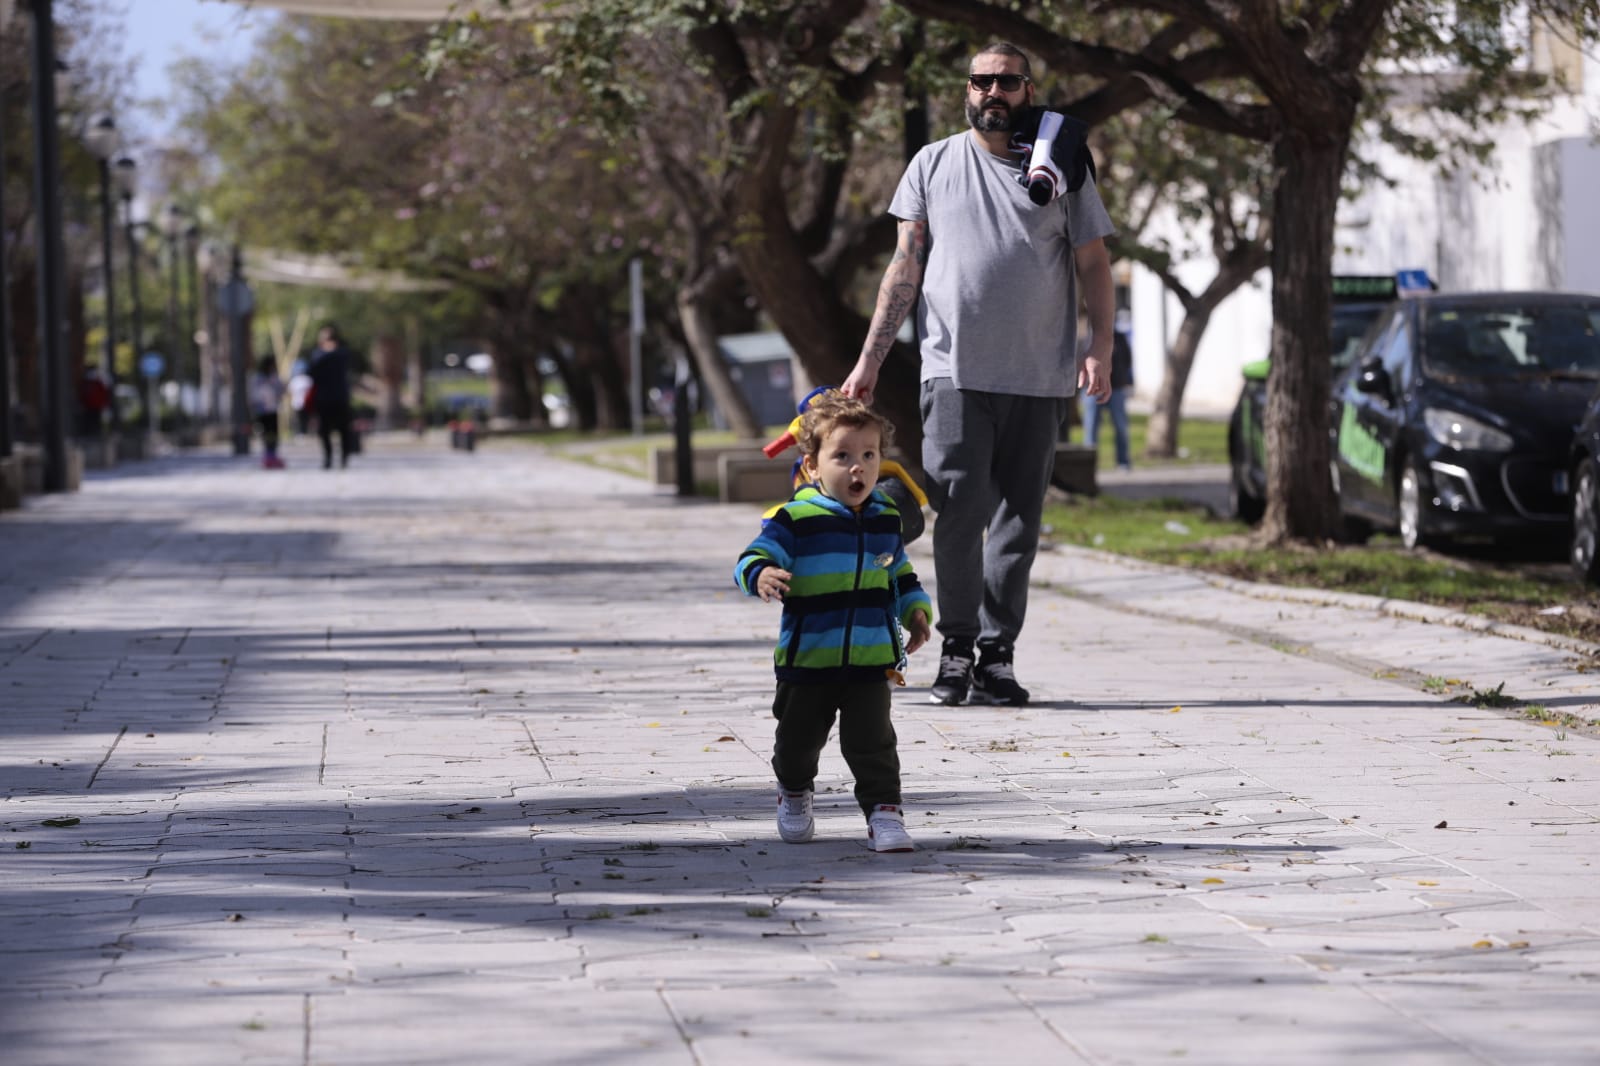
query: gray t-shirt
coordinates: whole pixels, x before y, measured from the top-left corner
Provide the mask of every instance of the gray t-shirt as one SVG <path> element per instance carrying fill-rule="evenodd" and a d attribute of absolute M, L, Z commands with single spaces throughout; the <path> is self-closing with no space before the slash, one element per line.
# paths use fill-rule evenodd
<path fill-rule="evenodd" d="M 1076 386 L 1077 282 L 1071 250 L 1115 232 L 1091 177 L 1082 188 L 1042 207 L 1033 204 L 1017 179 L 1022 163 L 994 157 L 967 131 L 923 147 L 908 166 L 888 210 L 902 220 L 928 222 L 928 258 L 916 314 L 922 381 L 949 376 L 958 388 L 1025 396 L 1063 397 L 1073 395 Z"/>

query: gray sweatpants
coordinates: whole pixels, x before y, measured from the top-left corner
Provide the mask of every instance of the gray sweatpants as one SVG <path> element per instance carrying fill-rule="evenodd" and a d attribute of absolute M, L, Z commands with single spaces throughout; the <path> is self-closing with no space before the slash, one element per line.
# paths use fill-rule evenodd
<path fill-rule="evenodd" d="M 1031 569 L 1037 551 L 1044 497 L 1049 484 L 1060 427 L 1067 414 L 1070 398 L 1016 396 L 956 389 L 949 378 L 922 382 L 923 464 L 929 479 L 928 494 L 937 516 L 933 536 L 939 631 L 945 637 L 972 641 L 1014 643 L 1024 622 Z"/>

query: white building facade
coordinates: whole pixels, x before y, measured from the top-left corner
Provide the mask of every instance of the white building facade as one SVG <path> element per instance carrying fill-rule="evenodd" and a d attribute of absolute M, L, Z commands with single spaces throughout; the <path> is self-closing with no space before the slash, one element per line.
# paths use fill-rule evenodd
<path fill-rule="evenodd" d="M 1498 132 L 1493 157 L 1485 166 L 1425 164 L 1384 147 L 1371 152 L 1390 183 L 1374 183 L 1340 206 L 1336 223 L 1335 274 L 1390 274 L 1403 269 L 1424 269 L 1442 291 L 1544 289 L 1600 293 L 1600 140 L 1596 139 L 1596 116 L 1600 116 L 1600 61 L 1558 41 L 1534 49 L 1534 68 L 1559 75 L 1569 90 L 1553 98 L 1550 109 L 1536 122 L 1508 124 Z M 1194 417 L 1226 417 L 1239 396 L 1242 365 L 1268 356 L 1272 322 L 1269 271 L 1264 271 L 1218 306 L 1199 347 L 1185 393 L 1184 413 Z M 1183 308 L 1153 273 L 1134 265 L 1128 277 L 1137 400 L 1152 401 L 1164 374 L 1165 350 L 1183 322 Z M 1193 290 L 1203 289 L 1216 270 L 1208 257 L 1185 264 L 1177 273 Z"/>

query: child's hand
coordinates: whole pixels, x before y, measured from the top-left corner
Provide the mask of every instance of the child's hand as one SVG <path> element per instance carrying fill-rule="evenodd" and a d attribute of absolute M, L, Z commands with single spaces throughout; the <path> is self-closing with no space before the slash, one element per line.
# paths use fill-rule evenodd
<path fill-rule="evenodd" d="M 927 643 L 931 635 L 931 627 L 927 616 L 919 609 L 913 614 L 908 626 L 910 637 L 905 651 L 908 655 L 915 652 Z"/>
<path fill-rule="evenodd" d="M 789 589 L 789 582 L 792 576 L 790 572 L 774 566 L 767 566 L 760 571 L 757 578 L 756 590 L 764 602 L 770 602 L 774 599 L 782 601 Z"/>

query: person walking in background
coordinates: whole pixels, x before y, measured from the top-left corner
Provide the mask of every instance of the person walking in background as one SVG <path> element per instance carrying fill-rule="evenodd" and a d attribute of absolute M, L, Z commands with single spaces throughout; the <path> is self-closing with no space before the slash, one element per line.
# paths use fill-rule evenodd
<path fill-rule="evenodd" d="M 890 678 L 902 681 L 902 662 L 931 636 L 931 605 L 905 553 L 899 512 L 891 499 L 876 490 L 881 461 L 893 429 L 886 419 L 859 402 L 832 391 L 815 397 L 806 408 L 799 434 L 803 477 L 809 481 L 764 523 L 762 532 L 741 554 L 734 570 L 735 583 L 746 594 L 783 603 L 780 637 L 774 658 L 777 688 L 772 711 L 778 720 L 772 764 L 779 785 L 777 827 L 781 840 L 796 844 L 812 838 L 814 783 L 821 751 L 838 716 L 841 753 L 855 779 L 855 797 L 868 821 L 868 844 L 876 851 L 912 851 L 915 847 L 904 826 L 897 739 L 890 717 Z M 900 626 L 910 634 L 902 651 Z"/>
<path fill-rule="evenodd" d="M 310 433 L 310 423 L 313 413 L 312 381 L 306 370 L 308 362 L 304 359 L 297 359 L 291 368 L 288 386 L 289 405 L 293 413 L 294 431 L 297 435 L 304 436 Z"/>
<path fill-rule="evenodd" d="M 280 428 L 280 409 L 285 392 L 285 385 L 279 376 L 275 359 L 271 354 L 260 357 L 250 384 L 250 394 L 252 410 L 263 441 L 263 469 L 282 469 L 285 465 L 278 455 Z"/>
<path fill-rule="evenodd" d="M 79 385 L 80 435 L 85 438 L 98 440 L 103 434 L 107 415 L 113 401 L 112 392 L 100 368 L 95 366 L 88 366 L 83 372 Z"/>
<path fill-rule="evenodd" d="M 1102 408 L 1110 416 L 1114 439 L 1115 461 L 1118 469 L 1125 470 L 1131 469 L 1127 400 L 1134 384 L 1131 347 L 1122 324 L 1120 320 L 1113 334 L 1110 378 L 1111 392 L 1108 400 L 1097 402 L 1085 393 L 1081 402 L 1086 445 L 1096 448 L 1099 424 Z M 1118 311 L 1118 320 L 1124 318 L 1125 312 Z"/>
<path fill-rule="evenodd" d="M 307 370 L 312 382 L 312 399 L 318 424 L 318 431 L 323 453 L 323 469 L 330 469 L 333 464 L 333 436 L 337 434 L 339 441 L 339 466 L 347 466 L 349 456 L 354 450 L 352 418 L 352 396 L 350 380 L 352 355 L 333 324 L 320 327 L 317 343 Z"/>
<path fill-rule="evenodd" d="M 1063 195 L 1039 206 L 1019 179 L 1025 157 L 1010 141 L 1037 119 L 1029 60 L 1015 45 L 999 42 L 980 50 L 970 64 L 964 103 L 970 130 L 927 145 L 910 162 L 888 209 L 899 221 L 897 248 L 883 278 L 863 351 L 841 391 L 871 403 L 881 367 L 906 316 L 916 307 L 924 465 L 936 518 L 933 541 L 942 652 L 930 699 L 937 703 L 1026 704 L 1030 694 L 1015 679 L 1014 644 L 1023 626 L 1029 583 L 1057 441 L 1075 389 L 1101 402 L 1109 396 L 1114 297 L 1105 238 L 1114 232 L 1083 153 L 1073 152 Z M 1080 289 L 1093 337 L 1080 366 L 1076 349 Z"/>

